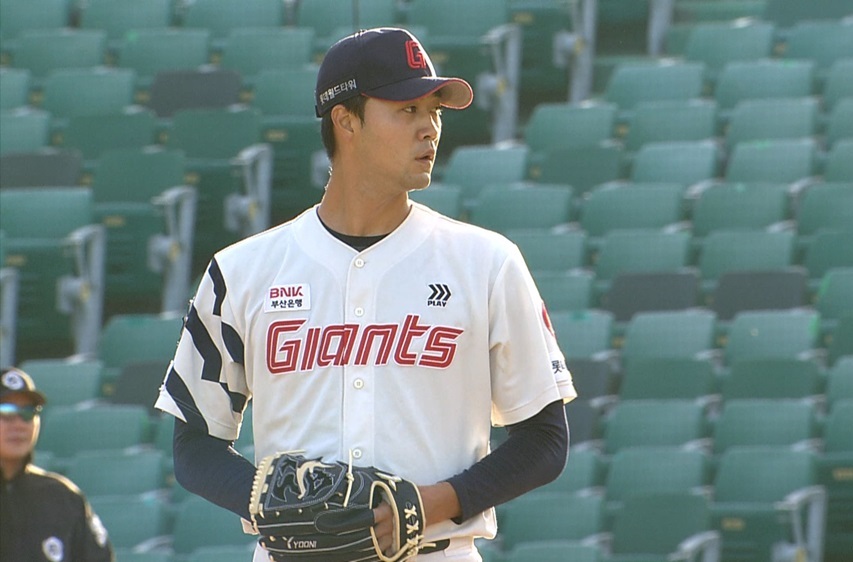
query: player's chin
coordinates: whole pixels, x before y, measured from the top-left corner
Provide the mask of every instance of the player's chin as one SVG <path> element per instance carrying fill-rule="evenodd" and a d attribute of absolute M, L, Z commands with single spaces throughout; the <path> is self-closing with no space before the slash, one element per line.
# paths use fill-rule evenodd
<path fill-rule="evenodd" d="M 415 174 L 411 175 L 407 184 L 408 190 L 413 191 L 421 190 L 426 188 L 430 185 L 431 181 L 431 173 L 427 173 Z"/>

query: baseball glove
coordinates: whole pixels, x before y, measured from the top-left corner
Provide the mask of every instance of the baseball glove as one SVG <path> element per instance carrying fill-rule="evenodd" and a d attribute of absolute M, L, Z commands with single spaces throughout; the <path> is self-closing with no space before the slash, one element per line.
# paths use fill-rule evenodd
<path fill-rule="evenodd" d="M 258 467 L 253 485 L 249 508 L 253 525 L 261 536 L 259 542 L 276 562 L 396 562 L 414 557 L 423 546 L 424 517 L 421 498 L 417 487 L 407 480 L 381 472 L 372 467 L 358 467 L 340 462 L 323 462 L 319 459 L 307 459 L 296 452 L 282 452 L 265 458 Z M 386 555 L 381 551 L 373 528 L 374 518 L 372 509 L 384 500 L 390 505 L 394 514 L 393 553 Z"/>

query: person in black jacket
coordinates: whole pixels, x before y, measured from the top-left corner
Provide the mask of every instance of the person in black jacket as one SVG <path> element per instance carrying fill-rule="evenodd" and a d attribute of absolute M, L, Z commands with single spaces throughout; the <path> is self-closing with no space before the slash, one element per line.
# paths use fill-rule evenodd
<path fill-rule="evenodd" d="M 106 529 L 92 509 L 81 491 L 67 478 L 44 470 L 32 464 L 32 453 L 38 438 L 41 410 L 46 401 L 45 396 L 37 390 L 31 378 L 20 369 L 5 369 L 0 377 L 0 486 L 0 562 L 113 562 L 114 556 Z"/>

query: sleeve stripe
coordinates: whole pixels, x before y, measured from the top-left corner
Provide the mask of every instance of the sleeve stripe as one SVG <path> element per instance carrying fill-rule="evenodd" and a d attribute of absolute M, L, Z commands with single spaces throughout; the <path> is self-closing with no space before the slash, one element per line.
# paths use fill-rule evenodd
<path fill-rule="evenodd" d="M 186 422 L 193 427 L 204 431 L 209 434 L 208 426 L 206 421 L 199 411 L 189 390 L 176 370 L 171 367 L 165 381 L 165 387 L 169 394 L 180 409 Z"/>
<path fill-rule="evenodd" d="M 221 308 L 226 295 L 227 290 L 224 278 L 218 265 L 217 261 L 214 258 L 209 265 L 208 272 L 213 284 L 213 291 L 215 295 L 215 299 L 213 307 L 213 314 L 217 316 L 221 316 Z"/>
<path fill-rule="evenodd" d="M 224 343 L 227 350 L 233 361 L 244 366 L 244 344 L 240 336 L 232 326 L 223 322 L 221 330 Z"/>
<path fill-rule="evenodd" d="M 199 318 L 196 308 L 192 306 L 189 311 L 186 324 L 186 329 L 192 337 L 195 348 L 202 357 L 203 363 L 201 377 L 204 380 L 215 382 L 219 382 L 222 365 L 222 358 L 218 350 L 206 328 Z"/>
<path fill-rule="evenodd" d="M 220 385 L 224 391 L 228 394 L 231 402 L 232 411 L 243 414 L 248 400 L 246 396 L 240 393 L 231 391 L 225 383 L 220 383 Z"/>

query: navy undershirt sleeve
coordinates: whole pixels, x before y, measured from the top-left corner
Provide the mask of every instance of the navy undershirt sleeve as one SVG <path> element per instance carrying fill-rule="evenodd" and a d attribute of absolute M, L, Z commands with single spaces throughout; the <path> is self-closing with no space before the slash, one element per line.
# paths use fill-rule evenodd
<path fill-rule="evenodd" d="M 568 426 L 562 401 L 555 401 L 547 406 L 536 415 L 519 423 L 507 426 L 508 438 L 500 446 L 468 469 L 448 480 L 456 492 L 462 509 L 462 515 L 453 521 L 459 523 L 492 507 L 508 501 L 557 478 L 564 468 L 567 458 L 569 442 Z"/>
<path fill-rule="evenodd" d="M 176 418 L 175 422 L 173 448 L 175 477 L 179 484 L 189 491 L 202 497 L 249 520 L 248 506 L 256 468 L 253 464 L 234 449 L 231 442 L 216 438 Z"/>

